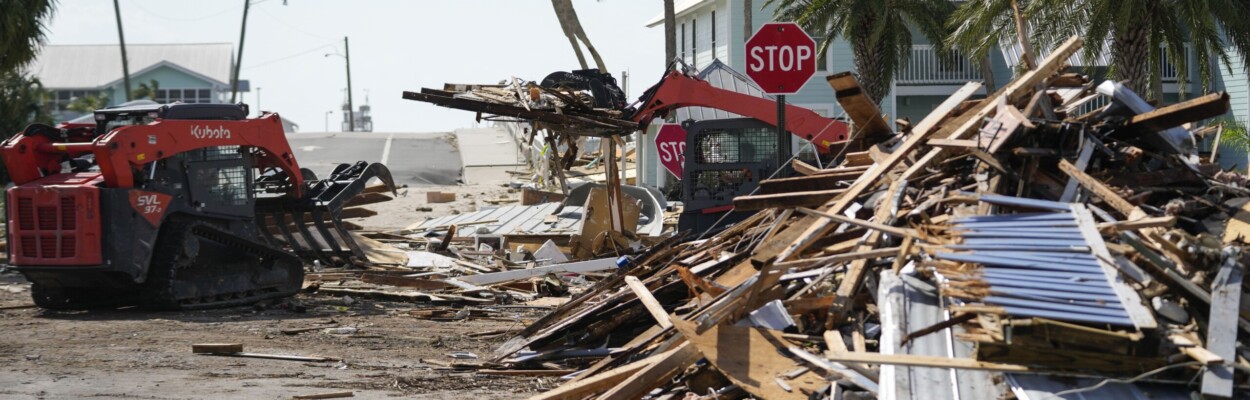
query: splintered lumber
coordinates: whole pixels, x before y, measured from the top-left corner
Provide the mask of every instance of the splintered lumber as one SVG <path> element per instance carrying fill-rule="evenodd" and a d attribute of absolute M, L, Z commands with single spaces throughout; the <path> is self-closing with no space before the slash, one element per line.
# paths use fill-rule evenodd
<path fill-rule="evenodd" d="M 401 287 L 415 288 L 425 290 L 439 290 L 449 287 L 447 283 L 440 281 L 428 279 L 378 274 L 364 273 L 360 278 L 361 282 L 376 284 Z"/>
<path fill-rule="evenodd" d="M 688 341 L 683 341 L 673 349 L 668 351 L 652 363 L 621 382 L 597 398 L 601 400 L 626 399 L 634 399 L 639 398 L 656 387 L 662 385 L 679 372 L 700 358 L 700 352 Z"/>
<path fill-rule="evenodd" d="M 944 115 L 937 118 L 932 118 L 936 111 L 914 128 L 912 134 L 885 160 L 872 165 L 860 178 L 831 204 L 825 207 L 823 211 L 829 214 L 841 214 L 858 197 L 875 185 L 880 177 L 901 163 L 907 156 L 924 142 L 940 120 L 944 119 Z M 795 224 L 780 233 L 777 240 L 766 242 L 757 248 L 757 254 L 752 258 L 758 261 L 786 260 L 792 255 L 804 250 L 817 238 L 824 235 L 831 228 L 826 220 L 811 218 Z M 960 103 L 962 99 L 972 95 L 980 87 L 980 83 L 968 83 L 942 105 L 952 109 Z"/>
<path fill-rule="evenodd" d="M 212 354 L 235 353 L 239 353 L 243 352 L 243 345 L 240 343 L 206 343 L 202 344 L 192 344 L 192 352 L 196 354 Z"/>
<path fill-rule="evenodd" d="M 305 400 L 322 399 L 343 398 L 354 397 L 354 392 L 350 391 L 343 391 L 341 392 L 333 392 L 316 394 L 304 395 L 297 395 L 292 397 L 293 400 Z"/>
<path fill-rule="evenodd" d="M 610 270 L 616 268 L 615 259 L 609 258 L 598 259 L 526 269 L 461 276 L 456 279 L 477 285 L 486 285 L 543 276 L 549 273 L 583 273 Z"/>
<path fill-rule="evenodd" d="M 1123 128 L 1143 132 L 1163 131 L 1183 124 L 1220 116 L 1226 113 L 1229 108 L 1229 95 L 1225 92 L 1215 92 L 1206 95 L 1132 116 Z"/>
<path fill-rule="evenodd" d="M 1197 342 L 1179 334 L 1173 334 L 1168 337 L 1172 344 L 1176 346 L 1182 352 L 1194 360 L 1203 364 L 1214 365 L 1223 363 L 1226 360 L 1221 356 L 1201 346 Z"/>
<path fill-rule="evenodd" d="M 1209 365 L 1202 379 L 1202 394 L 1224 397 L 1232 397 L 1234 388 L 1234 371 L 1231 364 L 1237 357 L 1238 322 L 1241 303 L 1243 272 L 1243 267 L 1234 256 L 1230 256 L 1222 265 L 1213 283 L 1212 299 L 1207 334 L 1207 348 L 1216 355 L 1229 362 L 1218 365 Z"/>
<path fill-rule="evenodd" d="M 668 354 L 667 353 L 626 364 L 611 370 L 604 371 L 587 378 L 565 384 L 543 393 L 530 397 L 529 400 L 556 400 L 582 398 L 611 388 L 635 373 L 653 364 Z"/>
<path fill-rule="evenodd" d="M 576 370 L 569 369 L 551 370 L 508 370 L 486 369 L 480 369 L 475 372 L 481 375 L 514 376 L 564 376 L 576 372 Z"/>
<path fill-rule="evenodd" d="M 715 326 L 699 334 L 693 322 L 674 320 L 674 325 L 698 350 L 708 361 L 734 383 L 758 398 L 771 399 L 807 399 L 805 392 L 813 392 L 828 384 L 824 378 L 813 372 L 806 372 L 787 383 L 800 390 L 788 391 L 775 384 L 773 378 L 797 369 L 801 366 L 793 360 L 784 356 L 778 351 L 777 346 L 786 343 L 779 332 L 763 329 L 721 325 Z"/>
<path fill-rule="evenodd" d="M 783 193 L 825 190 L 835 187 L 842 182 L 848 182 L 855 179 L 862 171 L 844 175 L 836 174 L 819 174 L 808 176 L 802 176 L 786 178 L 778 178 L 762 180 L 756 193 L 761 195 Z"/>
<path fill-rule="evenodd" d="M 1076 166 L 1064 159 L 1060 159 L 1059 168 L 1065 173 L 1075 180 L 1083 187 L 1089 190 L 1123 215 L 1133 218 L 1143 211 L 1120 196 L 1110 187 L 1082 171 Z"/>
<path fill-rule="evenodd" d="M 835 196 L 843 192 L 842 188 L 832 190 L 808 191 L 768 194 L 739 196 L 732 199 L 735 211 L 754 211 L 772 208 L 786 208 L 819 206 L 825 203 Z"/>
<path fill-rule="evenodd" d="M 663 308 L 650 291 L 636 276 L 626 276 L 624 279 L 628 287 L 639 299 L 650 314 L 654 317 L 661 328 L 668 328 L 672 326 L 668 313 Z"/>

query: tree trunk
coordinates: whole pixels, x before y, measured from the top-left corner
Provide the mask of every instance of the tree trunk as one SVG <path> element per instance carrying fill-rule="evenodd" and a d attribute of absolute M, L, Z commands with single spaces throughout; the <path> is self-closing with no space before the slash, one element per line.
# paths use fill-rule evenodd
<path fill-rule="evenodd" d="M 1150 95 L 1148 91 L 1150 84 L 1149 77 L 1150 55 L 1148 18 L 1144 18 L 1138 23 L 1117 27 L 1112 34 L 1112 57 L 1111 61 L 1115 68 L 1115 79 L 1128 82 L 1123 83 L 1133 91 L 1145 98 Z"/>
<path fill-rule="evenodd" d="M 577 41 L 572 20 L 576 18 L 575 14 L 571 14 L 572 6 L 570 0 L 552 0 L 552 6 L 562 30 L 564 34 L 572 46 L 580 65 L 581 69 L 589 69 L 583 53 Z"/>
<path fill-rule="evenodd" d="M 889 81 L 891 74 L 883 68 L 883 52 L 889 49 L 880 49 L 872 40 L 872 33 L 875 19 L 867 18 L 865 23 L 856 29 L 850 41 L 855 60 L 854 61 L 860 85 L 864 92 L 871 98 L 873 102 L 879 105 L 889 91 Z"/>
<path fill-rule="evenodd" d="M 744 4 L 743 13 L 744 13 L 743 34 L 743 41 L 745 42 L 753 35 L 753 7 L 752 0 L 743 0 Z"/>
<path fill-rule="evenodd" d="M 664 0 L 664 18 L 665 44 L 665 68 L 677 58 L 677 44 L 674 0 Z"/>

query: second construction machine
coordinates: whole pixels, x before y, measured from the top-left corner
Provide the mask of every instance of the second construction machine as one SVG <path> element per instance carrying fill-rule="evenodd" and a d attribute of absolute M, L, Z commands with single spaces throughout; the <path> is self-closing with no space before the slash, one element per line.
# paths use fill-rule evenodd
<path fill-rule="evenodd" d="M 94 112 L 94 124 L 32 125 L 3 143 L 0 154 L 14 184 L 6 193 L 9 264 L 33 283 L 32 296 L 38 306 L 54 309 L 105 307 L 133 304 L 158 309 L 197 309 L 245 304 L 264 299 L 294 295 L 301 287 L 306 261 L 339 264 L 365 261 L 365 255 L 341 222 L 338 212 L 376 176 L 390 192 L 395 189 L 389 170 L 384 165 L 361 162 L 339 165 L 329 176 L 319 180 L 311 171 L 299 167 L 277 114 L 268 112 L 249 120 L 246 104 L 171 104 L 104 109 Z"/>

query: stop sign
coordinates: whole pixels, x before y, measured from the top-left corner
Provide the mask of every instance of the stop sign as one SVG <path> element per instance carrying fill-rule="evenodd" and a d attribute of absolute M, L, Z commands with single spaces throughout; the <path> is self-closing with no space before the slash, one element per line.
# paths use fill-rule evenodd
<path fill-rule="evenodd" d="M 687 132 L 678 124 L 663 124 L 657 134 L 655 139 L 661 164 L 671 173 L 680 180 L 684 170 L 683 166 Z"/>
<path fill-rule="evenodd" d="M 745 44 L 745 51 L 747 63 L 747 75 L 755 81 L 766 93 L 783 95 L 796 93 L 816 72 L 816 43 L 801 27 L 794 23 L 769 23 L 762 26 Z"/>

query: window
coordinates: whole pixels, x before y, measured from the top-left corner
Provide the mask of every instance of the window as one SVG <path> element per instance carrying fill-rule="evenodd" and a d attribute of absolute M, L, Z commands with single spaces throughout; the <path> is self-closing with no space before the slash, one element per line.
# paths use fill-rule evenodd
<path fill-rule="evenodd" d="M 714 9 L 711 13 L 711 26 L 710 24 L 711 32 L 711 49 L 713 53 L 713 60 L 717 57 L 715 55 L 717 47 L 716 14 Z"/>
<path fill-rule="evenodd" d="M 698 64 L 697 53 L 698 55 L 697 44 L 697 17 L 691 21 L 692 26 L 691 27 L 691 56 L 692 60 L 691 64 L 697 68 Z"/>
<path fill-rule="evenodd" d="M 52 109 L 56 111 L 66 110 L 68 107 L 74 100 L 84 98 L 91 96 L 100 96 L 101 92 L 97 90 L 58 90 L 50 100 L 51 102 Z M 104 104 L 100 103 L 101 108 L 106 105 Z"/>
<path fill-rule="evenodd" d="M 212 103 L 212 98 L 211 89 L 158 89 L 154 101 L 161 103 L 183 102 L 184 103 Z"/>
<path fill-rule="evenodd" d="M 682 22 L 680 31 L 681 51 L 680 57 L 683 62 L 686 62 L 686 31 L 685 24 Z"/>

